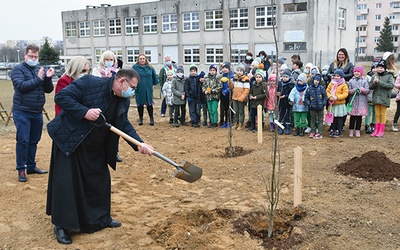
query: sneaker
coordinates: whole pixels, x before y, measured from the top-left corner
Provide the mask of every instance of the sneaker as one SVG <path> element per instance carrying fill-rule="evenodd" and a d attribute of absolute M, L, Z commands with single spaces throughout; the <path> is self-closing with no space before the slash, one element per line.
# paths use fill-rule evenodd
<path fill-rule="evenodd" d="M 21 182 L 26 182 L 27 180 L 27 179 L 26 175 L 25 170 L 20 170 L 22 171 L 18 171 L 18 181 Z"/>
<path fill-rule="evenodd" d="M 393 124 L 392 129 L 392 131 L 397 132 L 398 132 L 397 124 Z"/>
<path fill-rule="evenodd" d="M 304 132 L 306 133 L 310 133 L 312 131 L 310 127 L 307 127 Z"/>
<path fill-rule="evenodd" d="M 333 135 L 334 138 L 336 138 L 340 137 L 340 132 L 337 130 L 336 130 Z"/>
<path fill-rule="evenodd" d="M 314 139 L 318 139 L 322 138 L 322 135 L 318 133 L 314 135 Z"/>
<path fill-rule="evenodd" d="M 334 137 L 334 131 L 332 130 L 329 131 L 329 136 L 332 137 Z"/>
<path fill-rule="evenodd" d="M 315 134 L 314 132 L 310 132 L 309 137 L 309 138 L 313 138 Z"/>

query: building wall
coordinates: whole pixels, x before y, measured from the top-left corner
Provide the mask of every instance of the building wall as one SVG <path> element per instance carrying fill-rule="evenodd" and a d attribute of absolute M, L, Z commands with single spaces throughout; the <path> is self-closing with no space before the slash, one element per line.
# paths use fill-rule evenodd
<path fill-rule="evenodd" d="M 171 59 L 179 63 L 184 62 L 183 49 L 189 46 L 198 46 L 200 51 L 200 59 L 199 68 L 205 70 L 210 66 L 205 61 L 205 52 L 208 47 L 223 47 L 223 61 L 228 61 L 230 48 L 241 48 L 246 47 L 256 57 L 260 50 L 265 50 L 268 55 L 276 54 L 272 28 L 255 28 L 255 7 L 265 6 L 266 1 L 260 0 L 240 0 L 210 1 L 202 0 L 188 1 L 165 0 L 156 2 L 116 6 L 101 5 L 103 7 L 62 12 L 63 33 L 65 53 L 70 57 L 78 55 L 83 55 L 90 59 L 95 67 L 96 61 L 94 52 L 97 47 L 106 49 L 117 48 L 122 49 L 122 58 L 126 67 L 134 64 L 127 61 L 127 48 L 138 48 L 142 53 L 145 48 L 156 48 L 157 54 L 150 59 L 157 70 L 163 65 L 164 51 L 176 51 L 176 56 Z M 355 40 L 355 26 L 356 0 L 283 0 L 278 1 L 276 14 L 277 26 L 276 32 L 279 56 L 288 57 L 287 63 L 291 66 L 290 55 L 300 54 L 303 63 L 312 62 L 320 66 L 327 64 L 334 60 L 337 50 L 342 47 L 347 48 L 352 59 L 354 58 Z M 249 28 L 245 29 L 232 29 L 229 33 L 229 9 L 248 8 L 249 14 L 248 18 Z M 86 20 L 90 21 L 91 37 L 66 37 L 66 22 L 77 22 Z M 223 30 L 205 31 L 205 10 L 223 10 Z M 200 30 L 195 32 L 183 32 L 182 17 L 183 12 L 199 11 L 200 15 Z M 162 33 L 162 14 L 177 13 L 178 20 L 177 33 Z M 142 30 L 143 20 L 142 16 L 157 15 L 157 34 L 143 34 Z M 125 17 L 139 17 L 139 35 L 125 35 Z M 108 35 L 108 19 L 122 18 L 122 34 L 116 36 Z M 93 36 L 93 20 L 106 20 L 106 35 L 99 37 Z M 307 11 L 299 12 L 284 12 L 284 4 L 300 3 L 307 2 Z M 338 8 L 346 8 L 346 26 L 343 30 L 338 28 Z M 306 42 L 306 50 L 285 50 L 285 45 L 294 42 Z M 186 69 L 191 64 L 184 64 Z"/>

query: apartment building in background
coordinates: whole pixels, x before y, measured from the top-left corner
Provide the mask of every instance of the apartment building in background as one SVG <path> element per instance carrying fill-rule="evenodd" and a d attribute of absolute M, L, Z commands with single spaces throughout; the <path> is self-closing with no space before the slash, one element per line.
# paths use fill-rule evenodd
<path fill-rule="evenodd" d="M 376 48 L 376 44 L 380 37 L 380 32 L 383 27 L 385 17 L 389 17 L 392 30 L 394 48 L 393 52 L 397 57 L 399 53 L 400 19 L 400 0 L 358 0 L 357 9 L 357 13 L 356 42 L 358 50 L 356 52 L 359 58 L 366 57 L 370 59 L 382 56 L 383 52 L 377 51 Z"/>
<path fill-rule="evenodd" d="M 104 4 L 100 6 L 86 6 L 86 9 L 67 11 L 62 12 L 63 36 L 65 57 L 67 61 L 75 55 L 83 55 L 91 61 L 95 68 L 103 51 L 111 50 L 124 62 L 124 66 L 130 66 L 135 63 L 139 54 L 144 53 L 157 70 L 162 67 L 164 55 L 170 55 L 178 64 L 183 64 L 186 71 L 192 63 L 198 65 L 200 70 L 208 71 L 209 65 L 230 61 L 235 65 L 244 59 L 247 52 L 252 52 L 255 58 L 262 49 L 269 55 L 276 55 L 276 47 L 279 55 L 288 59 L 286 62 L 291 66 L 290 57 L 294 54 L 299 54 L 304 63 L 312 62 L 320 67 L 333 61 L 339 48 L 345 47 L 349 52 L 351 58 L 354 59 L 356 48 L 355 38 L 356 28 L 355 16 L 357 4 L 357 0 L 289 0 L 273 1 L 277 4 L 272 6 L 268 0 L 224 0 L 218 1 L 196 0 L 191 1 L 161 0 L 152 2 L 115 6 Z M 276 46 L 273 25 L 276 29 Z"/>

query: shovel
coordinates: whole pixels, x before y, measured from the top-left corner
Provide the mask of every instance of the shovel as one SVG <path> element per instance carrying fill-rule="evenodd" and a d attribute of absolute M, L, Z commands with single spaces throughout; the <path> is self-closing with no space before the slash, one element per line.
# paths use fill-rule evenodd
<path fill-rule="evenodd" d="M 178 165 L 178 164 L 156 151 L 152 151 L 152 154 L 170 164 L 175 166 L 178 171 L 174 173 L 174 177 L 183 180 L 187 182 L 192 183 L 200 179 L 202 175 L 202 169 L 186 161 L 183 162 L 183 166 Z M 115 133 L 139 147 L 141 147 L 141 143 L 127 134 L 108 123 L 105 118 L 103 114 L 101 114 L 98 120 L 91 123 L 99 127 L 104 125 L 108 127 L 111 131 Z"/>
<path fill-rule="evenodd" d="M 333 123 L 334 117 L 333 113 L 332 112 L 332 106 L 334 102 L 333 101 L 329 101 L 329 109 L 328 109 L 326 114 L 325 117 L 325 122 L 329 124 Z"/>
<path fill-rule="evenodd" d="M 346 106 L 346 110 L 348 114 L 350 114 L 352 110 L 353 106 L 352 105 L 356 96 L 358 92 L 356 91 L 355 91 L 351 100 L 350 103 L 349 102 Z"/>

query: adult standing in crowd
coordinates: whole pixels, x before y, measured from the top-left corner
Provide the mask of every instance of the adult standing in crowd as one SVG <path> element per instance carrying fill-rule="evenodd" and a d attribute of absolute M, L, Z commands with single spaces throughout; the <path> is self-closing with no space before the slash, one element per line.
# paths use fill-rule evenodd
<path fill-rule="evenodd" d="M 55 94 L 56 94 L 61 90 L 70 84 L 72 81 L 81 77 L 88 74 L 90 69 L 89 66 L 89 62 L 85 57 L 81 56 L 76 56 L 69 61 L 66 67 L 66 69 L 64 75 L 58 80 L 56 85 Z M 55 114 L 56 116 L 60 113 L 62 109 L 60 107 L 56 102 L 55 105 Z"/>
<path fill-rule="evenodd" d="M 265 72 L 265 78 L 267 81 L 268 77 L 268 71 L 272 64 L 271 60 L 268 57 L 265 51 L 261 51 L 258 53 L 258 57 L 261 59 L 261 63 L 262 63 L 264 67 L 263 69 Z"/>
<path fill-rule="evenodd" d="M 155 70 L 148 60 L 144 54 L 139 54 L 137 63 L 132 66 L 133 69 L 139 73 L 140 79 L 140 83 L 137 87 L 135 91 L 135 96 L 139 117 L 138 125 L 143 125 L 143 120 L 144 106 L 146 106 L 150 120 L 150 125 L 152 126 L 154 125 L 153 106 L 154 105 L 153 98 L 153 86 L 158 84 L 158 78 Z"/>
<path fill-rule="evenodd" d="M 245 59 L 242 63 L 245 67 L 245 71 L 244 71 L 246 75 L 250 73 L 252 68 L 253 56 L 254 55 L 250 52 L 247 52 L 246 57 L 245 55 Z"/>
<path fill-rule="evenodd" d="M 176 64 L 172 63 L 171 56 L 167 55 L 164 59 L 164 65 L 160 70 L 158 75 L 158 79 L 160 86 L 160 98 L 163 86 L 167 79 L 167 72 L 169 71 L 173 71 L 173 74 L 175 77 L 176 73 Z M 167 106 L 165 97 L 164 97 L 161 104 L 161 116 L 164 117 L 165 115 Z"/>
<path fill-rule="evenodd" d="M 52 77 L 55 69 L 51 68 L 46 72 L 44 68 L 37 66 L 39 61 L 39 46 L 30 44 L 26 47 L 24 55 L 24 62 L 15 66 L 11 72 L 11 79 L 13 83 L 14 90 L 13 103 L 13 118 L 16 128 L 16 168 L 18 171 L 18 180 L 21 182 L 27 182 L 25 167 L 27 174 L 44 174 L 48 172 L 37 167 L 35 158 L 36 158 L 37 145 L 41 138 L 43 125 L 43 117 L 42 113 L 45 102 L 45 93 L 51 93 L 54 88 L 52 81 Z"/>
<path fill-rule="evenodd" d="M 120 227 L 121 223 L 111 218 L 111 178 L 108 166 L 115 170 L 119 135 L 115 134 L 106 126 L 96 126 L 91 123 L 98 120 L 101 113 L 110 124 L 142 143 L 140 147 L 128 142 L 133 149 L 141 153 L 151 155 L 153 150 L 151 146 L 144 143 L 128 119 L 128 112 L 130 104 L 130 97 L 139 82 L 139 76 L 135 70 L 129 68 L 120 70 L 113 78 L 101 78 L 90 75 L 79 78 L 55 95 L 55 102 L 62 108 L 63 112 L 50 122 L 47 127 L 50 136 L 53 140 L 48 186 L 46 214 L 50 215 L 57 241 L 62 244 L 72 244 L 70 232 L 87 233 L 93 233 L 107 227 L 111 228 Z"/>

